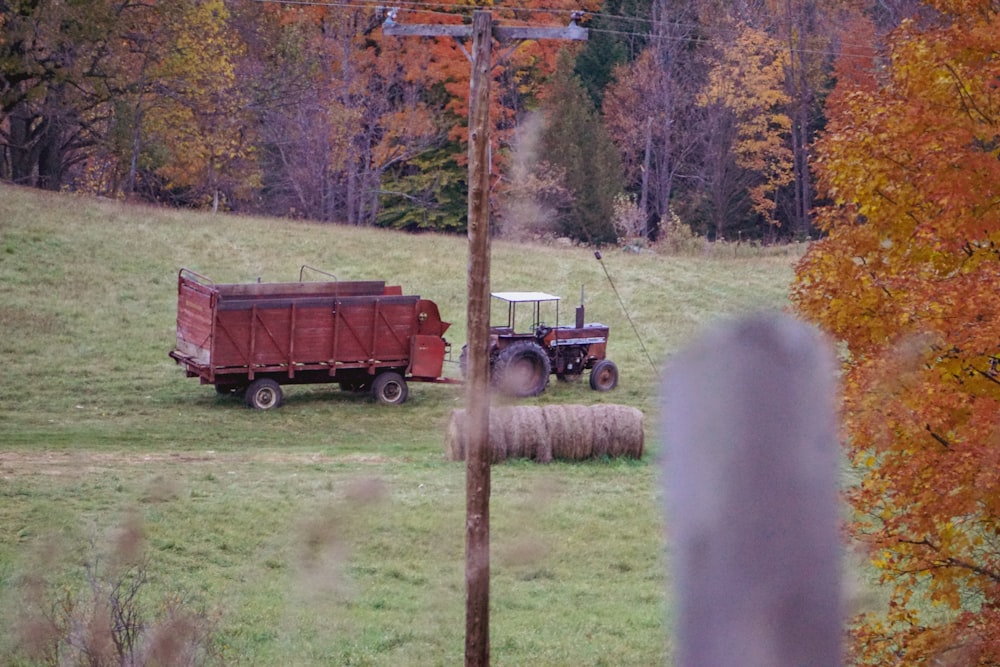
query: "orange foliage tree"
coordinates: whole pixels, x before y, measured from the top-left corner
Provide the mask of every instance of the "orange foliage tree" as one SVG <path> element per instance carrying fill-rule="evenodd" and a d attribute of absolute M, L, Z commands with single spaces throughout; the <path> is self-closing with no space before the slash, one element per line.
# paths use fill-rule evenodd
<path fill-rule="evenodd" d="M 798 266 L 792 297 L 798 311 L 844 342 L 844 416 L 846 449 L 861 476 L 847 492 L 854 511 L 849 522 L 852 536 L 865 546 L 890 595 L 885 607 L 863 613 L 852 623 L 853 656 L 857 664 L 902 664 L 993 665 L 1000 661 L 1000 373 L 1000 310 L 996 303 L 1000 277 L 1000 54 L 996 40 L 1000 27 L 996 3 L 988 0 L 946 0 L 934 3 L 939 19 L 933 24 L 905 23 L 889 37 L 886 56 L 862 76 L 854 52 L 828 105 L 829 125 L 817 148 L 819 187 L 830 203 L 818 211 L 818 224 L 827 237 L 813 245 Z"/>

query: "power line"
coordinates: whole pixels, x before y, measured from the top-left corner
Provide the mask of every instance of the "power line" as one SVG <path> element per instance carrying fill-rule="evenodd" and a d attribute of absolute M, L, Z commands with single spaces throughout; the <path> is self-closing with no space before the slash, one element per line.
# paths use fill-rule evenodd
<path fill-rule="evenodd" d="M 652 19 L 599 12 L 584 12 L 586 27 L 590 32 L 625 38 L 641 38 L 652 43 L 675 42 L 695 43 L 705 45 L 712 44 L 715 40 L 708 37 L 691 37 L 689 33 L 705 27 L 701 24 L 676 21 L 656 21 Z M 343 2 L 316 0 L 251 0 L 260 4 L 271 4 L 351 9 L 366 8 L 375 11 L 391 7 L 425 16 L 453 18 L 459 16 L 471 15 L 478 7 L 456 3 L 403 1 L 386 3 L 375 0 L 363 0 L 359 2 Z M 788 53 L 868 60 L 878 56 L 872 50 L 871 44 L 866 42 L 841 41 L 842 48 L 835 52 L 828 49 L 805 49 L 791 46 Z M 570 17 L 577 10 L 557 8 L 538 8 L 507 6 L 495 6 L 488 9 L 498 15 L 520 14 L 541 14 Z M 649 25 L 651 30 L 620 30 L 593 26 L 594 20 L 598 18 L 613 22 L 623 22 Z M 658 24 L 689 32 L 678 36 L 659 34 L 654 30 Z"/>

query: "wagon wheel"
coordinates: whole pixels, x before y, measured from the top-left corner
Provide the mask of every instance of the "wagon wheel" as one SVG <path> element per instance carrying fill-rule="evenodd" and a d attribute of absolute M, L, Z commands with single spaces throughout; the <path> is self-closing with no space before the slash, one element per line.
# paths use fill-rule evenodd
<path fill-rule="evenodd" d="M 597 391 L 608 391 L 615 388 L 618 382 L 618 368 L 611 360 L 603 359 L 594 364 L 590 374 L 590 384 L 591 388 Z"/>
<path fill-rule="evenodd" d="M 282 400 L 282 391 L 279 384 L 274 380 L 267 378 L 263 378 L 252 381 L 246 390 L 245 399 L 246 403 L 249 407 L 260 410 L 267 410 L 279 407 Z"/>
<path fill-rule="evenodd" d="M 404 403 L 408 396 L 408 388 L 404 379 L 399 373 L 393 372 L 385 372 L 378 375 L 372 384 L 372 392 L 377 402 L 390 405 L 398 405 Z"/>
<path fill-rule="evenodd" d="M 519 397 L 535 396 L 543 392 L 547 386 L 551 369 L 550 360 L 541 347 L 532 341 L 518 341 L 501 351 L 493 368 L 493 382 L 502 392 Z"/>

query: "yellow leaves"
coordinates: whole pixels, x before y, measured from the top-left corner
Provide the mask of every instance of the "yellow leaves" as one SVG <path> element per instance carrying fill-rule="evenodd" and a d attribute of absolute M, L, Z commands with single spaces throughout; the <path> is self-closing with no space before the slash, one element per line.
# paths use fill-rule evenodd
<path fill-rule="evenodd" d="M 165 25 L 171 46 L 167 56 L 153 65 L 151 76 L 161 82 L 162 92 L 144 115 L 144 131 L 148 142 L 161 146 L 168 159 L 156 170 L 171 186 L 180 188 L 203 187 L 214 196 L 222 184 L 233 193 L 246 192 L 251 184 L 259 181 L 259 174 L 252 160 L 253 137 L 247 109 L 248 101 L 237 75 L 237 62 L 246 52 L 246 47 L 230 24 L 228 10 L 222 0 L 172 4 L 165 16 Z"/>
<path fill-rule="evenodd" d="M 871 558 L 871 563 L 877 568 L 883 570 L 888 568 L 890 563 L 893 559 L 893 554 L 888 551 L 882 551 L 879 556 Z"/>
<path fill-rule="evenodd" d="M 781 109 L 790 101 L 784 90 L 785 70 L 788 63 L 788 52 L 775 40 L 765 33 L 742 24 L 732 26 L 738 34 L 736 39 L 724 47 L 709 75 L 708 81 L 699 98 L 701 106 L 723 106 L 731 111 L 737 122 L 737 140 L 733 148 L 740 167 L 760 174 L 760 183 L 749 191 L 754 210 L 767 220 L 772 220 L 775 207 L 774 194 L 777 189 L 793 181 L 792 155 L 785 139 L 793 123 Z"/>

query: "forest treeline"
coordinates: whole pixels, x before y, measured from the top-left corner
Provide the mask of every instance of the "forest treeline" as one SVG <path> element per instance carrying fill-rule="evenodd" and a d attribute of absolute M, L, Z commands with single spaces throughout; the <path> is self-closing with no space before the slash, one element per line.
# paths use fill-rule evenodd
<path fill-rule="evenodd" d="M 469 84 L 467 48 L 452 38 L 389 37 L 382 33 L 383 9 L 368 1 L 290 2 L 249 0 L 0 0 L 0 178 L 23 185 L 180 206 L 413 230 L 464 231 L 467 212 L 465 146 Z M 566 26 L 577 9 L 590 36 L 588 42 L 534 41 L 496 45 L 491 89 L 493 218 L 498 234 L 558 234 L 593 243 L 652 238 L 680 225 L 711 238 L 776 240 L 809 237 L 815 197 L 810 174 L 810 145 L 825 123 L 824 103 L 834 84 L 832 64 L 840 56 L 871 65 L 881 36 L 917 11 L 912 0 L 843 2 L 832 0 L 721 2 L 714 0 L 523 1 L 486 3 L 500 25 Z M 394 19 L 400 23 L 462 23 L 471 20 L 471 3 L 401 3 Z"/>

